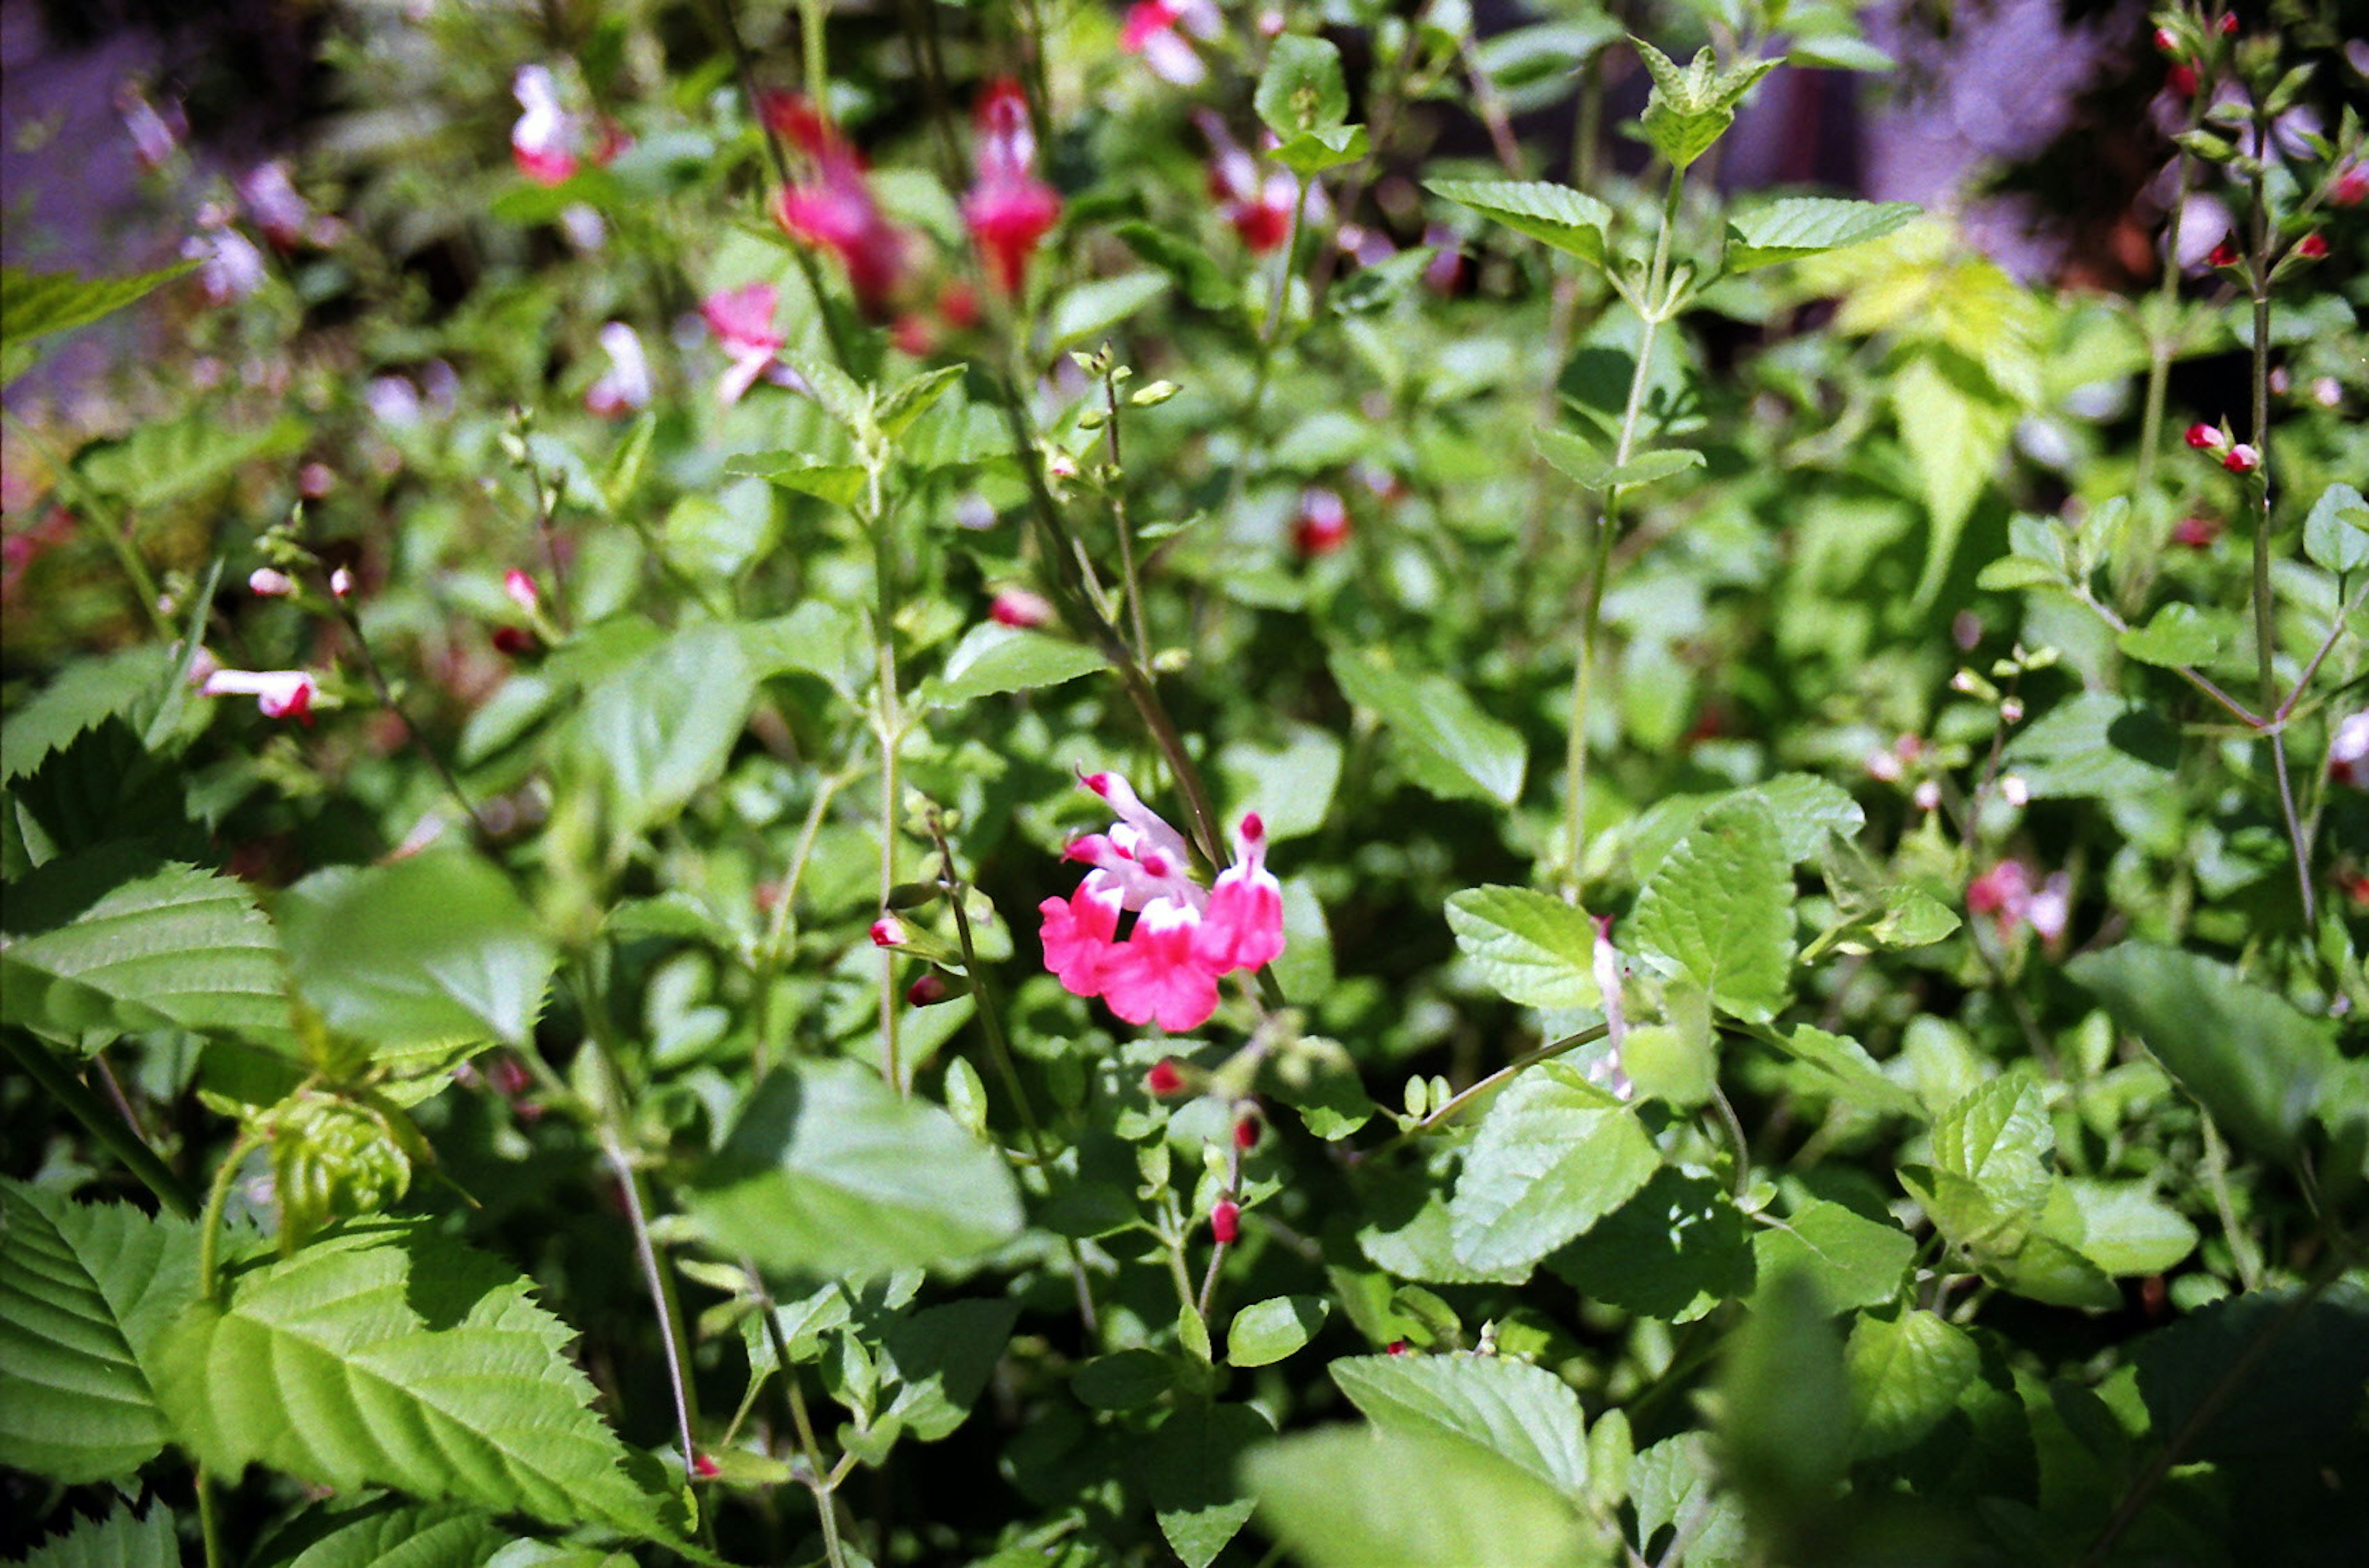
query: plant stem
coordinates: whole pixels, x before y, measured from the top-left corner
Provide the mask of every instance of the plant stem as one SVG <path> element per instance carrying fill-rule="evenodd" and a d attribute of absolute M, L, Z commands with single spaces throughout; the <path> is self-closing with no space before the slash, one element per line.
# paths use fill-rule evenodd
<path fill-rule="evenodd" d="M 1449 1120 L 1472 1101 L 1491 1092 L 1529 1068 L 1608 1036 L 1609 1025 L 1598 1024 L 1536 1048 L 1467 1087 L 1415 1123 L 1369 1150 L 1351 1151 L 1345 1157 L 1352 1164 L 1381 1155 Z"/>
<path fill-rule="evenodd" d="M 221 1536 L 221 1528 L 212 1475 L 201 1462 L 196 1468 L 194 1482 L 206 1568 L 229 1568 Z"/>
<path fill-rule="evenodd" d="M 779 885 L 766 935 L 756 960 L 754 1009 L 756 1038 L 752 1047 L 752 1070 L 761 1078 L 772 1066 L 771 1036 L 772 991 L 784 957 L 791 926 L 795 898 L 829 806 L 838 792 L 858 775 L 852 762 L 848 768 L 820 780 Z"/>
<path fill-rule="evenodd" d="M 874 538 L 876 583 L 876 731 L 880 746 L 879 907 L 885 910 L 896 884 L 896 843 L 899 822 L 899 758 L 904 722 L 900 708 L 895 636 L 897 604 L 896 564 L 891 516 L 881 493 L 880 472 L 876 464 L 868 478 L 864 520 Z M 883 1076 L 901 1097 L 909 1092 L 898 1059 L 898 1022 L 895 952 L 882 950 L 880 980 L 881 1054 Z"/>
<path fill-rule="evenodd" d="M 351 637 L 366 677 L 383 706 L 395 715 L 405 729 L 408 738 L 428 762 L 447 793 L 464 814 L 482 841 L 493 837 L 492 830 L 471 802 L 453 772 L 399 701 L 372 650 L 356 609 L 343 597 L 333 595 L 331 601 Z"/>
<path fill-rule="evenodd" d="M 673 1401 L 680 1444 L 687 1474 L 696 1472 L 694 1393 L 684 1372 L 689 1354 L 681 1321 L 680 1305 L 671 1279 L 660 1265 L 647 1226 L 647 1186 L 612 1127 L 603 1127 L 600 1133 L 600 1145 L 623 1197 L 637 1256 L 658 1316 L 663 1354 Z"/>
<path fill-rule="evenodd" d="M 37 1084 L 61 1104 L 130 1170 L 173 1213 L 186 1219 L 196 1217 L 198 1203 L 185 1183 L 159 1158 L 126 1117 L 115 1114 L 76 1076 L 63 1066 L 44 1044 L 14 1029 L 0 1031 L 0 1046 Z"/>
<path fill-rule="evenodd" d="M 1139 663 L 1148 666 L 1151 660 L 1143 608 L 1142 586 L 1137 565 L 1131 524 L 1126 506 L 1120 427 L 1121 418 L 1113 368 L 1105 367 L 1104 377 L 1106 418 L 1105 432 L 1109 461 L 1106 483 L 1120 551 L 1134 649 Z"/>
<path fill-rule="evenodd" d="M 259 1140 L 251 1130 L 242 1127 L 232 1148 L 214 1175 L 200 1221 L 199 1287 L 200 1297 L 216 1300 L 220 1295 L 219 1241 L 223 1209 L 239 1168 Z"/>

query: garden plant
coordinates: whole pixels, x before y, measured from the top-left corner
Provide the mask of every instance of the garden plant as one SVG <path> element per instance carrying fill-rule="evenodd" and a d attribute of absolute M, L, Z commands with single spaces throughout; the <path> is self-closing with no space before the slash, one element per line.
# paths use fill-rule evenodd
<path fill-rule="evenodd" d="M 1722 179 L 1773 70 L 1912 90 L 1845 0 L 978 2 L 340 0 L 315 17 L 327 109 L 298 155 L 227 177 L 180 140 L 162 87 L 125 101 L 183 263 L 102 277 L 28 258 L 5 274 L 7 651 L 0 749 L 0 1489 L 8 1551 L 35 1565 L 887 1564 L 1708 1568 L 1722 1564 L 2340 1564 L 2369 1558 L 2369 47 L 2336 5 L 2166 10 L 2132 33 L 2130 260 L 2119 282 L 2025 280 L 1974 247 L 1954 210 Z M 116 335 L 98 397 L 27 393 L 69 334 Z"/>

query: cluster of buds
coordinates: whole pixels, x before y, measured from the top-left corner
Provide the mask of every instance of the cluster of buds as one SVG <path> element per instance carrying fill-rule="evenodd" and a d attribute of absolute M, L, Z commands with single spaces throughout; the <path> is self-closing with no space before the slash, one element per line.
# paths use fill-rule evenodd
<path fill-rule="evenodd" d="M 1216 1011 L 1219 978 L 1237 970 L 1257 968 L 1277 956 L 1285 947 L 1280 885 L 1265 865 L 1265 830 L 1255 813 L 1244 817 L 1237 839 L 1237 860 L 1206 889 L 1188 876 L 1189 852 L 1182 834 L 1142 803 L 1121 775 L 1101 773 L 1084 776 L 1081 783 L 1110 805 L 1119 819 L 1107 830 L 1073 840 L 1065 854 L 1093 867 L 1070 898 L 1048 898 L 1039 905 L 1045 963 L 1065 989 L 1082 998 L 1102 998 L 1122 1020 L 1173 1031 L 1197 1027 Z M 1117 937 L 1123 913 L 1135 916 L 1128 937 Z"/>
<path fill-rule="evenodd" d="M 2260 468 L 2261 460 L 2259 449 L 2251 444 L 2234 441 L 2226 428 L 2198 422 L 2188 427 L 2184 438 L 2189 448 L 2215 455 L 2225 469 L 2241 475 L 2254 473 Z"/>
<path fill-rule="evenodd" d="M 2172 92 L 2183 98 L 2193 98 L 2214 74 L 2226 40 L 2236 37 L 2240 28 L 2234 13 L 2207 21 L 2177 13 L 2161 15 L 2152 38 L 2157 50 L 2169 60 L 2165 83 Z"/>

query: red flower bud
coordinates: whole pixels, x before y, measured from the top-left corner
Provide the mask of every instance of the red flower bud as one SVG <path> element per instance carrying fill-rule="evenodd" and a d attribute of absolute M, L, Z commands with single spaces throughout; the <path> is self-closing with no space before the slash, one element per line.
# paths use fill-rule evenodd
<path fill-rule="evenodd" d="M 2239 443 L 2231 448 L 2222 460 L 2223 466 L 2230 472 L 2243 475 L 2253 471 L 2260 465 L 2260 453 L 2250 444 Z"/>
<path fill-rule="evenodd" d="M 2152 35 L 2155 47 L 2165 55 L 2176 55 L 2179 52 L 2179 40 L 2169 29 L 2157 28 Z"/>
<path fill-rule="evenodd" d="M 2167 73 L 2167 86 L 2176 95 L 2185 97 L 2193 97 L 2200 88 L 2201 81 L 2198 72 L 2192 66 L 2184 63 L 2178 63 L 2170 66 Z"/>
<path fill-rule="evenodd" d="M 500 626 L 493 631 L 491 640 L 495 649 L 511 658 L 521 657 L 532 650 L 535 645 L 533 635 L 525 628 L 513 626 Z"/>
<path fill-rule="evenodd" d="M 1214 1238 L 1220 1245 L 1233 1242 L 1239 1235 L 1240 1205 L 1232 1200 L 1221 1200 L 1213 1206 L 1211 1216 L 1211 1226 Z"/>
<path fill-rule="evenodd" d="M 2239 255 L 2233 244 L 2226 239 L 2214 247 L 2207 257 L 2207 264 L 2215 268 L 2230 268 L 2238 265 Z"/>
<path fill-rule="evenodd" d="M 2223 443 L 2224 439 L 2217 428 L 2200 422 L 2188 427 L 2184 438 L 2188 446 L 2195 450 L 2217 450 Z"/>
<path fill-rule="evenodd" d="M 698 1479 L 713 1479 L 721 1474 L 721 1468 L 714 1459 L 703 1452 L 693 1452 L 691 1472 Z"/>
<path fill-rule="evenodd" d="M 2329 189 L 2329 202 L 2335 206 L 2348 208 L 2359 205 L 2369 197 L 2369 166 L 2354 162 L 2337 176 Z"/>
<path fill-rule="evenodd" d="M 2222 526 L 2218 520 L 2201 516 L 2192 516 L 2180 520 L 2172 532 L 2172 541 L 2181 545 L 2200 550 L 2209 547 L 2220 534 Z"/>
<path fill-rule="evenodd" d="M 2295 254 L 2309 261 L 2323 258 L 2329 254 L 2329 245 L 2321 234 L 2315 232 L 2304 236 L 2295 246 Z"/>
<path fill-rule="evenodd" d="M 1410 1350 L 1409 1342 L 1402 1338 L 1391 1341 L 1386 1348 L 1386 1354 L 1394 1356 L 1405 1356 Z"/>
<path fill-rule="evenodd" d="M 1184 1086 L 1182 1075 L 1173 1059 L 1163 1058 L 1148 1071 L 1144 1080 L 1144 1086 L 1147 1093 L 1156 1097 L 1166 1097 L 1179 1093 Z"/>
<path fill-rule="evenodd" d="M 2219 24 L 2219 30 L 2224 37 L 2235 37 L 2240 29 L 2237 17 L 2233 13 L 2223 17 Z"/>
<path fill-rule="evenodd" d="M 919 1008 L 944 1001 L 953 993 L 944 979 L 935 973 L 924 973 L 910 986 L 904 995 L 909 1005 Z"/>
<path fill-rule="evenodd" d="M 873 922 L 868 933 L 871 941 L 876 947 L 892 948 L 903 945 L 908 940 L 907 933 L 902 924 L 893 914 L 884 914 Z"/>
<path fill-rule="evenodd" d="M 1260 1139 L 1262 1129 L 1261 1120 L 1255 1114 L 1240 1116 L 1233 1126 L 1233 1139 L 1238 1149 L 1247 1151 L 1254 1148 Z"/>

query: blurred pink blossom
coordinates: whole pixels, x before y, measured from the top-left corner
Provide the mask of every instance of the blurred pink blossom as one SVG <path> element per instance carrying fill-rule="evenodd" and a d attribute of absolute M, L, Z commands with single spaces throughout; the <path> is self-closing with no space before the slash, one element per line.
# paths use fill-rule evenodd
<path fill-rule="evenodd" d="M 1061 205 L 1059 194 L 1036 173 L 1036 147 L 1026 102 L 1017 81 L 1005 77 L 990 84 L 975 110 L 977 179 L 963 203 L 963 215 L 990 280 L 1007 295 L 1018 295 L 1024 283 L 1028 261 L 1038 242 L 1059 221 Z"/>

